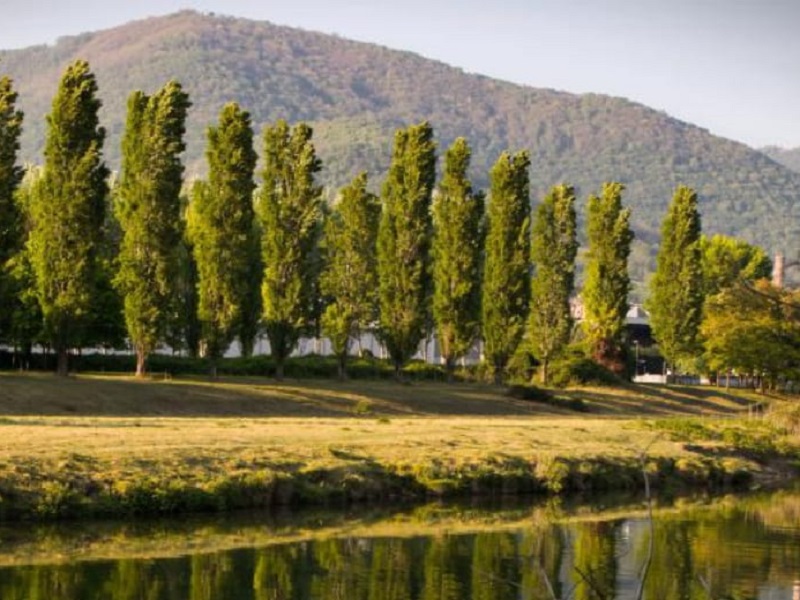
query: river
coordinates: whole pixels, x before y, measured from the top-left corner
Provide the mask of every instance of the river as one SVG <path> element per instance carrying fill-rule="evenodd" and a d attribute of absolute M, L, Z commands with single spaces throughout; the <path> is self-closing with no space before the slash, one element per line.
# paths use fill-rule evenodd
<path fill-rule="evenodd" d="M 302 511 L 296 514 L 255 514 L 124 523 L 8 524 L 0 527 L 0 600 L 280 600 L 284 599 L 397 600 L 499 600 L 636 598 L 645 570 L 644 595 L 647 600 L 745 598 L 768 600 L 800 600 L 800 493 L 786 491 L 759 495 L 684 498 L 656 504 L 651 522 L 641 501 L 631 500 L 564 505 L 554 501 L 500 506 L 472 505 L 433 505 L 388 509 L 357 507 L 339 511 Z"/>

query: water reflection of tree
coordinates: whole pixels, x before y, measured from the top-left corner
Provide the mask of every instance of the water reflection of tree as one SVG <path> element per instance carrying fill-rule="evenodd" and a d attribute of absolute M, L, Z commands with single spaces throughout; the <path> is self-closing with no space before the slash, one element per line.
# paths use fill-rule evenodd
<path fill-rule="evenodd" d="M 392 538 L 336 538 L 168 559 L 129 559 L 0 569 L 0 600 L 172 600 L 176 598 L 195 600 L 472 600 L 595 600 L 634 596 L 635 581 L 648 551 L 649 527 L 646 520 L 587 521 L 556 525 L 540 519 L 524 530 Z M 797 543 L 800 496 L 777 494 L 761 502 L 737 499 L 721 505 L 661 515 L 654 524 L 654 556 L 645 589 L 646 600 L 708 600 L 712 598 L 755 598 L 766 581 L 789 588 L 800 570 L 800 547 Z"/>

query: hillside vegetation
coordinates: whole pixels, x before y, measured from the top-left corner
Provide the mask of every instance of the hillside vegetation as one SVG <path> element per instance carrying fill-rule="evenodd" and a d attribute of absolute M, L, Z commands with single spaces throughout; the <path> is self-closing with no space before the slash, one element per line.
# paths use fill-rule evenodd
<path fill-rule="evenodd" d="M 788 249 L 800 219 L 800 175 L 742 144 L 713 136 L 707 131 L 641 105 L 622 99 L 593 94 L 577 95 L 510 84 L 473 74 L 406 52 L 271 24 L 184 11 L 170 16 L 141 20 L 113 29 L 60 39 L 55 45 L 0 52 L 0 70 L 13 76 L 26 117 L 23 151 L 24 160 L 40 162 L 44 136 L 44 118 L 63 68 L 77 57 L 88 59 L 97 75 L 104 104 L 101 117 L 109 132 L 105 154 L 112 167 L 117 169 L 126 98 L 132 90 L 154 91 L 171 77 L 180 80 L 193 102 L 187 133 L 189 175 L 201 172 L 204 130 L 227 100 L 235 100 L 251 111 L 257 128 L 278 118 L 309 121 L 314 126 L 316 143 L 325 167 L 321 177 L 329 186 L 340 186 L 362 169 L 368 170 L 376 187 L 388 165 L 393 130 L 401 125 L 428 119 L 433 124 L 441 152 L 459 134 L 468 138 L 474 149 L 473 166 L 475 182 L 485 188 L 489 167 L 503 149 L 528 148 L 532 154 L 532 195 L 536 202 L 553 183 L 568 182 L 575 185 L 580 199 L 599 189 L 602 181 L 617 180 L 627 184 L 626 203 L 633 207 L 633 225 L 639 237 L 632 264 L 633 278 L 641 280 L 649 265 L 659 225 L 675 185 L 682 183 L 696 188 L 700 196 L 705 232 L 733 234 L 771 250 Z"/>
<path fill-rule="evenodd" d="M 770 146 L 761 149 L 762 152 L 777 162 L 800 174 L 800 148 L 794 148 L 788 149 L 774 146 Z"/>

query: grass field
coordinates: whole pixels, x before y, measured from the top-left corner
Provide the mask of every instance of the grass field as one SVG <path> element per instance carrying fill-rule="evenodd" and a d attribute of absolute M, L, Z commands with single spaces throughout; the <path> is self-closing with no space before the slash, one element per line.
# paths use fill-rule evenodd
<path fill-rule="evenodd" d="M 287 503 L 473 493 L 509 493 L 640 486 L 640 455 L 645 452 L 655 479 L 666 471 L 699 481 L 732 478 L 738 473 L 764 470 L 752 452 L 737 452 L 736 442 L 721 438 L 699 443 L 655 425 L 667 419 L 691 417 L 729 427 L 763 396 L 706 388 L 635 386 L 558 391 L 565 403 L 549 404 L 509 398 L 500 387 L 478 384 L 419 383 L 407 385 L 381 381 L 289 381 L 279 384 L 267 379 L 137 381 L 122 377 L 83 376 L 64 380 L 45 374 L 0 374 L 0 515 L 51 518 L 89 514 L 171 513 Z M 583 402 L 581 413 L 566 409 L 569 400 Z"/>

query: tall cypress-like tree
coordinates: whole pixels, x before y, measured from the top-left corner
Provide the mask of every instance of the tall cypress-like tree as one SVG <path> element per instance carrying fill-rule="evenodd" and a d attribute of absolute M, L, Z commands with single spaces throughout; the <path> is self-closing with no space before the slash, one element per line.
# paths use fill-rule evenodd
<path fill-rule="evenodd" d="M 438 192 L 433 203 L 433 217 L 434 233 L 432 246 L 434 291 L 433 300 L 433 312 L 442 356 L 450 379 L 457 359 L 468 351 L 480 334 L 481 265 L 483 246 L 483 225 L 484 197 L 481 192 L 474 192 L 467 176 L 471 155 L 470 147 L 464 138 L 458 138 L 445 154 L 445 168 Z"/>
<path fill-rule="evenodd" d="M 590 195 L 587 208 L 587 224 L 588 250 L 586 266 L 586 279 L 582 293 L 584 308 L 583 327 L 592 357 L 596 362 L 621 375 L 625 368 L 623 341 L 628 307 L 628 295 L 631 286 L 628 271 L 628 260 L 634 235 L 630 227 L 630 209 L 622 206 L 622 193 L 624 186 L 620 183 L 604 183 L 600 196 Z"/>
<path fill-rule="evenodd" d="M 650 314 L 650 324 L 661 353 L 667 361 L 673 364 L 682 359 L 693 358 L 699 351 L 698 332 L 702 317 L 702 307 L 704 302 L 701 251 L 701 221 L 697 206 L 697 196 L 694 190 L 685 186 L 678 186 L 662 226 L 660 247 L 657 257 L 657 268 L 650 284 L 650 293 L 645 306 Z"/>
<path fill-rule="evenodd" d="M 403 364 L 412 357 L 425 337 L 429 323 L 431 286 L 429 249 L 432 225 L 430 216 L 431 198 L 435 180 L 435 145 L 432 128 L 428 122 L 398 130 L 395 134 L 392 160 L 382 192 L 382 211 L 377 245 L 380 307 L 380 335 L 394 365 L 395 373 L 398 378 Z"/>
<path fill-rule="evenodd" d="M 573 324 L 569 301 L 574 289 L 575 261 L 578 247 L 576 232 L 577 228 L 574 189 L 568 185 L 556 185 L 538 207 L 532 231 L 532 250 L 531 254 L 535 272 L 532 281 L 531 315 L 529 337 L 534 353 L 541 363 L 541 378 L 545 385 L 548 381 L 548 369 L 551 361 L 569 342 Z"/>
<path fill-rule="evenodd" d="M 320 291 L 329 301 L 321 317 L 322 331 L 331 341 L 333 352 L 338 357 L 339 378 L 345 378 L 346 359 L 351 341 L 373 322 L 377 316 L 378 294 L 377 260 L 375 254 L 381 209 L 380 204 L 375 196 L 367 191 L 367 173 L 360 173 L 349 185 L 342 189 L 338 200 L 324 225 L 324 241 L 327 252 L 325 266 L 320 281 Z"/>
<path fill-rule="evenodd" d="M 530 287 L 530 187 L 529 179 L 530 156 L 525 150 L 512 155 L 505 151 L 493 166 L 490 174 L 491 184 L 487 212 L 487 226 L 482 291 L 482 321 L 485 356 L 492 366 L 495 382 L 501 383 L 508 362 L 522 339 L 529 309 Z"/>
<path fill-rule="evenodd" d="M 259 332 L 263 309 L 262 308 L 261 285 L 264 269 L 261 254 L 261 230 L 257 219 L 254 219 L 252 228 L 248 235 L 247 246 L 247 280 L 249 284 L 241 301 L 241 312 L 237 331 L 242 357 L 248 357 L 252 356 Z"/>
<path fill-rule="evenodd" d="M 30 202 L 32 227 L 28 242 L 28 248 L 46 328 L 58 357 L 57 372 L 61 375 L 68 374 L 68 350 L 77 340 L 90 308 L 96 282 L 96 259 L 99 237 L 103 225 L 108 171 L 102 159 L 102 146 L 106 133 L 98 121 L 98 112 L 102 102 L 97 98 L 97 82 L 85 61 L 76 61 L 67 68 L 61 80 L 47 120 L 48 128 L 44 154 L 45 158 L 44 171 L 32 192 Z"/>
<path fill-rule="evenodd" d="M 171 81 L 151 97 L 138 90 L 129 97 L 127 122 L 122 144 L 122 170 L 116 211 L 123 234 L 119 257 L 119 268 L 115 282 L 124 298 L 124 314 L 129 337 L 136 354 L 136 376 L 143 376 L 146 369 L 146 359 L 164 337 L 170 312 L 178 246 L 181 240 L 180 210 L 181 206 L 180 195 L 184 168 L 179 157 L 185 148 L 184 138 L 186 115 L 191 102 L 179 83 Z"/>
<path fill-rule="evenodd" d="M 264 271 L 262 286 L 263 320 L 275 362 L 277 378 L 282 380 L 285 360 L 293 350 L 303 330 L 308 327 L 313 314 L 315 282 L 318 276 L 316 249 L 320 231 L 321 203 L 322 187 L 314 183 L 314 175 L 322 168 L 312 141 L 312 129 L 303 122 L 291 128 L 285 121 L 279 120 L 275 125 L 264 128 L 263 183 L 258 204 L 258 215 L 262 231 L 262 256 Z"/>
<path fill-rule="evenodd" d="M 20 250 L 23 242 L 22 235 L 22 217 L 15 201 L 15 192 L 22 180 L 24 171 L 17 163 L 17 156 L 19 149 L 19 140 L 22 130 L 23 113 L 16 108 L 17 94 L 14 90 L 11 79 L 7 77 L 0 77 L 0 307 L 7 307 L 0 311 L 0 341 L 7 340 L 12 326 L 10 318 L 13 311 L 6 309 L 13 305 L 15 296 L 9 262 Z"/>
<path fill-rule="evenodd" d="M 206 156 L 209 168 L 207 181 L 197 181 L 194 186 L 188 223 L 198 274 L 198 313 L 202 326 L 206 355 L 211 360 L 211 376 L 216 377 L 216 361 L 223 355 L 233 338 L 242 317 L 243 302 L 247 298 L 248 287 L 256 285 L 257 281 L 250 281 L 250 255 L 254 216 L 252 195 L 255 185 L 253 177 L 257 158 L 253 145 L 253 133 L 249 114 L 234 103 L 227 103 L 222 110 L 218 126 L 208 128 Z"/>

